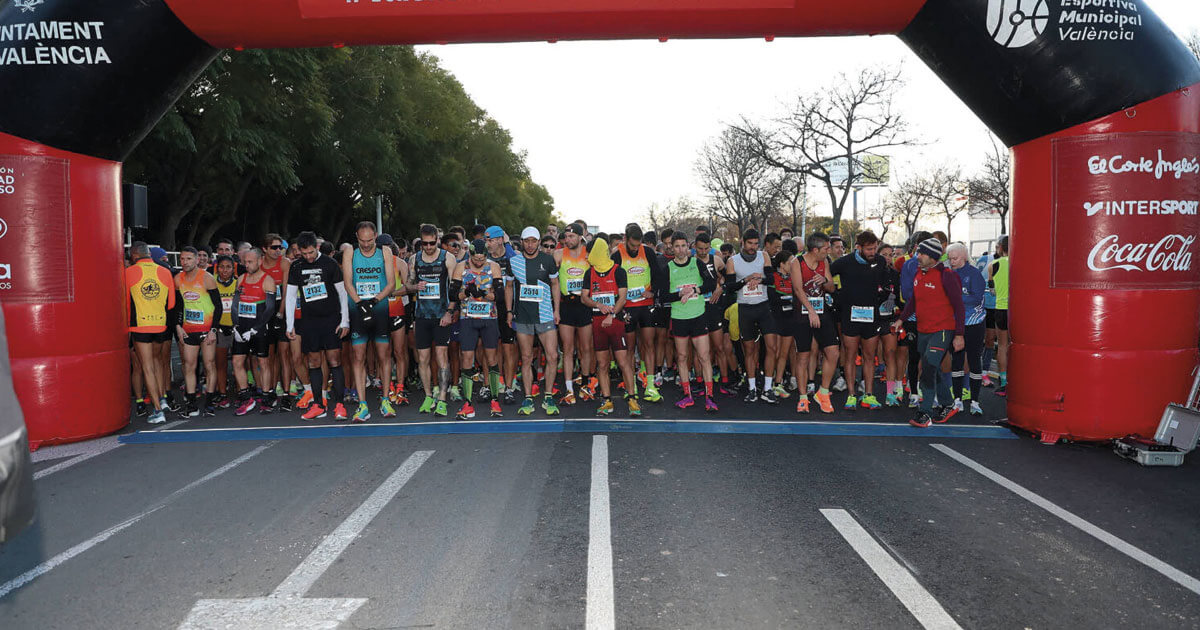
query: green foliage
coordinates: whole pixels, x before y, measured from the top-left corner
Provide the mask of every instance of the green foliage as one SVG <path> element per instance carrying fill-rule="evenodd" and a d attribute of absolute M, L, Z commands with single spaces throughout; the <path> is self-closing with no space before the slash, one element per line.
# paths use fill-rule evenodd
<path fill-rule="evenodd" d="M 268 231 L 289 235 L 311 228 L 329 239 L 344 240 L 357 221 L 375 219 L 375 195 L 385 195 L 384 230 L 411 237 L 419 223 L 460 224 L 545 225 L 553 216 L 553 201 L 546 189 L 532 181 L 523 155 L 513 152 L 511 135 L 472 101 L 457 80 L 431 56 L 416 53 L 410 46 L 222 52 L 126 162 L 126 179 L 149 186 L 152 222 L 150 238 L 168 247 L 208 243 L 221 236 L 256 242 Z"/>

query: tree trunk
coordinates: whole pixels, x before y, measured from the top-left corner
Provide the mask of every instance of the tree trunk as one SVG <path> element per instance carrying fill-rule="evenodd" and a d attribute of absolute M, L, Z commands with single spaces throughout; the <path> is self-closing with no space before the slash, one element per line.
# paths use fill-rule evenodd
<path fill-rule="evenodd" d="M 183 219 L 192 212 L 203 196 L 199 190 L 194 190 L 185 197 L 173 199 L 168 205 L 165 214 L 164 222 L 160 228 L 157 237 L 159 244 L 167 250 L 173 250 L 176 246 L 176 232 Z"/>
<path fill-rule="evenodd" d="M 254 178 L 252 174 L 244 174 L 234 195 L 225 211 L 213 218 L 204 228 L 201 232 L 199 242 L 207 244 L 211 242 L 217 230 L 235 220 L 238 211 Z"/>
<path fill-rule="evenodd" d="M 1000 232 L 1001 236 L 1006 235 L 1007 233 L 1007 217 L 1008 211 L 1000 211 L 1001 225 Z"/>

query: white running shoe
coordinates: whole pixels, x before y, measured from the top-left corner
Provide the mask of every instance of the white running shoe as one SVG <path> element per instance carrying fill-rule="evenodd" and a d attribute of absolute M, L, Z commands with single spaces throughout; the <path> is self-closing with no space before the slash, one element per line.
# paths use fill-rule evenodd
<path fill-rule="evenodd" d="M 953 402 L 953 407 L 956 412 L 962 412 L 964 409 L 963 403 L 961 399 L 955 399 L 954 404 Z"/>
<path fill-rule="evenodd" d="M 843 376 L 839 376 L 835 382 L 832 387 L 833 390 L 841 392 L 842 391 L 846 391 L 847 388 L 847 384 Z"/>

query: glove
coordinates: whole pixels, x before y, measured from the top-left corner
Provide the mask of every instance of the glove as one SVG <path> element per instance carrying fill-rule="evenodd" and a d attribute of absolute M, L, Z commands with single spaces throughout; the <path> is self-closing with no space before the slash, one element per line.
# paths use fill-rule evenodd
<path fill-rule="evenodd" d="M 236 326 L 233 330 L 233 335 L 236 342 L 241 343 L 245 343 L 247 338 L 244 338 L 240 330 Z"/>
<path fill-rule="evenodd" d="M 251 328 L 246 330 L 242 335 L 244 341 L 249 342 L 254 335 L 258 334 L 258 330 L 255 328 Z"/>

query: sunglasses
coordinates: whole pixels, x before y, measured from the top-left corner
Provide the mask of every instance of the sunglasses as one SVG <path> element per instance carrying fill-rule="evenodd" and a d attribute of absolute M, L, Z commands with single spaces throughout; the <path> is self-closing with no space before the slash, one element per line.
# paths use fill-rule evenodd
<path fill-rule="evenodd" d="M 438 245 L 437 241 L 423 241 L 425 240 L 421 241 L 421 245 L 424 247 L 433 247 Z"/>
<path fill-rule="evenodd" d="M 551 243 L 546 243 L 541 245 L 542 248 L 548 249 L 552 249 L 556 246 L 555 245 Z"/>
<path fill-rule="evenodd" d="M 281 245 L 272 245 L 268 247 L 268 249 L 273 250 L 281 250 L 285 248 Z"/>
<path fill-rule="evenodd" d="M 448 245 L 448 247 L 452 248 L 457 249 L 461 247 L 461 243 L 453 242 Z"/>

